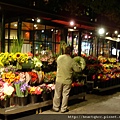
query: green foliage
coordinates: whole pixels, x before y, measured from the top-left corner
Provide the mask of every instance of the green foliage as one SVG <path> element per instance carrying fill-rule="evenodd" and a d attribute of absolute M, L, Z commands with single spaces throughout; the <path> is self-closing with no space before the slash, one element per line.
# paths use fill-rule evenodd
<path fill-rule="evenodd" d="M 11 53 L 14 53 L 21 52 L 22 47 L 24 40 L 22 38 L 19 42 L 18 39 L 13 39 L 13 43 L 11 45 Z"/>

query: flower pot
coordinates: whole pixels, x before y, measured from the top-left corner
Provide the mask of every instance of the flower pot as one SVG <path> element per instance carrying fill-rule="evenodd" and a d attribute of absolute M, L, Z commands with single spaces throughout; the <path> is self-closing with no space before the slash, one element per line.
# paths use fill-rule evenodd
<path fill-rule="evenodd" d="M 52 90 L 50 94 L 51 94 L 51 99 L 55 98 L 54 97 L 54 90 Z"/>
<path fill-rule="evenodd" d="M 38 102 L 38 95 L 34 94 L 29 96 L 30 103 L 32 103 L 33 104 Z"/>
<path fill-rule="evenodd" d="M 0 107 L 3 108 L 10 107 L 10 98 L 9 98 L 5 100 L 1 100 L 0 103 Z"/>
<path fill-rule="evenodd" d="M 42 96 L 43 101 L 46 101 L 50 99 L 50 93 L 43 93 Z"/>
<path fill-rule="evenodd" d="M 10 106 L 16 106 L 18 103 L 18 97 L 16 96 L 14 96 L 10 98 Z"/>
<path fill-rule="evenodd" d="M 24 106 L 28 104 L 28 100 L 27 97 L 18 97 L 18 105 L 20 106 Z"/>
<path fill-rule="evenodd" d="M 74 87 L 72 87 L 70 91 L 70 96 L 74 95 Z"/>

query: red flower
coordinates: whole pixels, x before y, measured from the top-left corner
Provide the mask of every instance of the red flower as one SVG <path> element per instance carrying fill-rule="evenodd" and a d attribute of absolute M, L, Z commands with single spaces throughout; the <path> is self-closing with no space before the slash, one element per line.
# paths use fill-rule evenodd
<path fill-rule="evenodd" d="M 28 73 L 31 77 L 31 83 L 35 83 L 37 81 L 38 77 L 37 73 L 35 72 L 28 72 Z"/>

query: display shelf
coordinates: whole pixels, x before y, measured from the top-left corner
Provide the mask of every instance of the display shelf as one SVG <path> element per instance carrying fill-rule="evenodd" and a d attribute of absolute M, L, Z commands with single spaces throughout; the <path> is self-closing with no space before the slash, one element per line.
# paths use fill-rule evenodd
<path fill-rule="evenodd" d="M 42 108 L 49 105 L 52 105 L 53 101 L 52 103 L 52 100 L 48 100 L 43 102 L 38 103 L 30 104 L 23 106 L 19 106 L 4 108 L 0 108 L 0 114 L 3 115 L 4 115 L 4 120 L 7 120 L 7 116 L 13 114 L 15 114 L 28 111 L 32 110 L 36 110 L 36 114 L 40 113 L 41 111 L 42 113 Z M 82 93 L 75 95 L 69 97 L 69 100 L 71 100 L 81 97 L 85 100 L 85 98 L 86 92 L 82 92 Z"/>
<path fill-rule="evenodd" d="M 93 88 L 93 91 L 96 91 L 101 92 L 113 89 L 118 88 L 120 87 L 120 83 L 119 85 L 116 85 L 104 88 Z"/>

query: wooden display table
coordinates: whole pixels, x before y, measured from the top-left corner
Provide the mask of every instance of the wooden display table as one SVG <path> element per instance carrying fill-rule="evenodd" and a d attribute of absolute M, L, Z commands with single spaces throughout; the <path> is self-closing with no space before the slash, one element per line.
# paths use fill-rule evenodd
<path fill-rule="evenodd" d="M 36 110 L 36 114 L 41 113 L 42 112 L 42 108 L 49 105 L 52 105 L 52 100 L 47 100 L 49 101 L 39 102 L 41 103 L 30 104 L 23 106 L 19 106 L 4 108 L 0 108 L 0 114 L 4 115 L 4 120 L 7 120 L 7 116 L 13 114 L 15 114 L 27 111 L 32 110 Z M 75 99 L 81 97 L 85 100 L 85 98 L 86 92 L 82 92 L 82 93 L 75 95 L 69 97 L 69 100 Z"/>

